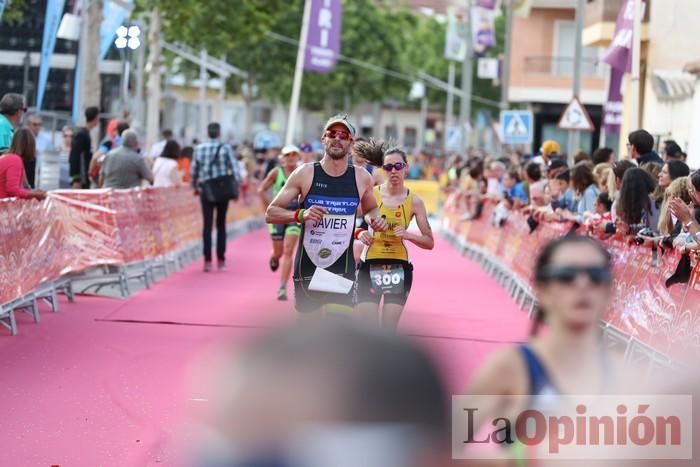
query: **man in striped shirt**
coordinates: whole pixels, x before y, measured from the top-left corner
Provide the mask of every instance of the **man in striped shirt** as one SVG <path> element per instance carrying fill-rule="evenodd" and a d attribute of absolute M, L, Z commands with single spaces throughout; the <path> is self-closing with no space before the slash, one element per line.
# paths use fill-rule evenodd
<path fill-rule="evenodd" d="M 203 217 L 203 237 L 204 271 L 209 272 L 212 268 L 212 233 L 214 210 L 217 211 L 217 261 L 218 269 L 222 270 L 226 268 L 225 256 L 226 250 L 226 217 L 229 201 L 214 203 L 207 201 L 201 192 L 200 184 L 208 180 L 226 175 L 232 172 L 238 177 L 233 151 L 231 146 L 220 141 L 220 125 L 215 122 L 208 124 L 208 140 L 195 147 L 191 168 L 191 181 L 196 195 L 200 195 Z"/>

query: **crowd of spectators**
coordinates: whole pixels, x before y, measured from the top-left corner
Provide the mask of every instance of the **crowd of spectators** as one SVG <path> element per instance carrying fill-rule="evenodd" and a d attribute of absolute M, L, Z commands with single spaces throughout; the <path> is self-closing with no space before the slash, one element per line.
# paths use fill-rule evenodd
<path fill-rule="evenodd" d="M 638 130 L 628 134 L 627 159 L 618 159 L 611 148 L 599 148 L 591 155 L 581 151 L 571 158 L 563 155 L 556 141 L 547 141 L 542 145 L 539 156 L 529 157 L 516 153 L 509 157 L 497 158 L 477 155 L 454 167 L 456 173 L 448 188 L 449 194 L 447 206 L 460 212 L 463 221 L 480 217 L 485 203 L 495 203 L 492 220 L 496 224 L 502 224 L 512 212 L 517 211 L 526 215 L 531 229 L 536 229 L 541 222 L 568 222 L 583 228 L 602 239 L 614 235 L 625 238 L 630 242 L 656 249 L 676 248 L 682 252 L 700 249 L 690 230 L 693 219 L 700 221 L 700 171 L 692 172 L 685 162 L 686 156 L 675 141 L 669 140 L 664 142 L 661 154 L 654 151 L 654 137 L 645 130 Z"/>

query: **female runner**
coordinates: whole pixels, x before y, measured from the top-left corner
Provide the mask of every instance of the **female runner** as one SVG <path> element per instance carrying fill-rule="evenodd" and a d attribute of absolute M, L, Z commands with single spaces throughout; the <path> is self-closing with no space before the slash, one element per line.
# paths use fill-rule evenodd
<path fill-rule="evenodd" d="M 413 282 L 413 269 L 405 242 L 408 241 L 423 249 L 433 249 L 434 242 L 424 203 L 418 196 L 405 187 L 404 180 L 408 170 L 407 158 L 405 152 L 398 148 L 388 148 L 384 142 L 370 141 L 356 143 L 354 150 L 359 153 L 373 165 L 383 167 L 386 181 L 373 189 L 379 206 L 380 214 L 389 224 L 389 229 L 384 232 L 375 232 L 371 230 L 357 229 L 355 235 L 365 246 L 357 272 L 355 313 L 360 317 L 375 322 L 380 320 L 383 326 L 390 329 L 396 328 L 408 297 Z M 406 231 L 414 217 L 420 230 L 419 234 Z M 380 303 L 383 297 L 383 304 L 380 314 Z"/>

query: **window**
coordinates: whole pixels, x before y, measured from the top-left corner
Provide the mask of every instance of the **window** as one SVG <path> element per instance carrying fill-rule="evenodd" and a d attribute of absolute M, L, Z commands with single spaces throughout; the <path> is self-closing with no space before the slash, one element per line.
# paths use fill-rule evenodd
<path fill-rule="evenodd" d="M 416 128 L 410 127 L 406 127 L 404 130 L 404 140 L 403 145 L 407 148 L 414 148 L 416 145 L 417 136 L 417 132 Z"/>
<path fill-rule="evenodd" d="M 261 123 L 267 125 L 271 122 L 272 110 L 268 107 L 253 107 L 253 123 Z"/>
<path fill-rule="evenodd" d="M 554 75 L 568 76 L 572 76 L 574 68 L 575 42 L 575 23 L 571 21 L 555 21 L 555 31 L 553 57 L 551 71 Z M 582 76 L 594 76 L 600 74 L 598 67 L 599 53 L 600 49 L 595 47 L 582 47 Z"/>

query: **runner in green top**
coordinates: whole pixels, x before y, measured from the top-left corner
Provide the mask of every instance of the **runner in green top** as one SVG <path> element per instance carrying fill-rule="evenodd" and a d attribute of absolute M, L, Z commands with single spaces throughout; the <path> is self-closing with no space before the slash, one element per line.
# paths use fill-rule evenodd
<path fill-rule="evenodd" d="M 281 259 L 281 271 L 280 286 L 278 292 L 278 300 L 287 300 L 286 286 L 291 272 L 292 261 L 300 232 L 300 224 L 295 223 L 287 224 L 268 224 L 273 244 L 272 255 L 270 259 L 270 267 L 273 272 L 279 268 Z M 271 201 L 267 196 L 271 187 L 274 197 L 281 191 L 287 179 L 297 167 L 300 155 L 300 149 L 292 144 L 283 148 L 281 154 L 282 164 L 276 168 L 271 170 L 258 189 L 258 193 L 267 208 Z M 298 199 L 289 203 L 288 209 L 295 210 L 299 207 Z"/>

